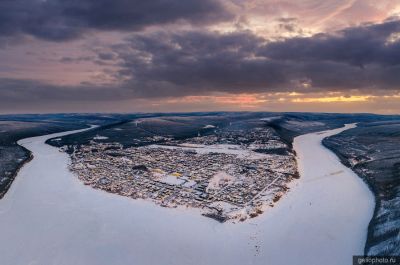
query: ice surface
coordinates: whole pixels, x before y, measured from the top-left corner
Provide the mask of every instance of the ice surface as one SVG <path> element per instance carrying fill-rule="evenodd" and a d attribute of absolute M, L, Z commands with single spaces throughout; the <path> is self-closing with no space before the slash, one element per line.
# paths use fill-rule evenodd
<path fill-rule="evenodd" d="M 368 225 L 374 206 L 373 196 L 364 183 L 350 170 L 342 165 L 335 155 L 321 145 L 321 138 L 344 130 L 338 129 L 322 134 L 309 134 L 295 138 L 294 146 L 299 157 L 300 179 L 292 183 L 292 189 L 277 205 L 261 216 L 247 222 L 234 224 L 230 223 L 221 224 L 192 210 L 162 208 L 146 201 L 136 200 L 96 190 L 82 184 L 67 168 L 69 157 L 55 148 L 44 144 L 50 135 L 25 139 L 19 142 L 33 152 L 34 159 L 22 168 L 8 193 L 0 202 L 0 249 L 1 265 L 40 265 L 55 264 L 59 265 L 124 264 L 146 265 L 151 264 L 173 265 L 200 264 L 267 264 L 276 265 L 351 264 L 351 255 L 362 254 Z M 50 137 L 57 137 L 64 134 L 55 134 Z"/>

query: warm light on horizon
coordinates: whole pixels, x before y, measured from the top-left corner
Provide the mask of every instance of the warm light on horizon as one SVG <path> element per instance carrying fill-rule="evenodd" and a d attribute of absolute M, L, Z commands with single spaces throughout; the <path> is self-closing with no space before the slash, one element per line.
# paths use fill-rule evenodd
<path fill-rule="evenodd" d="M 319 102 L 324 103 L 343 102 L 363 102 L 367 101 L 371 99 L 371 96 L 367 95 L 369 96 L 345 96 L 327 97 L 323 97 L 309 98 L 311 97 L 299 98 L 293 99 L 292 102 L 299 103 L 310 103 Z"/>

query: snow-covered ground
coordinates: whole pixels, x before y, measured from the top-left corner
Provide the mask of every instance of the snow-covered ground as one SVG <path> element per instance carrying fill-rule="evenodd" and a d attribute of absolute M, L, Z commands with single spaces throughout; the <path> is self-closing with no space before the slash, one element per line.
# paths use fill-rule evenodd
<path fill-rule="evenodd" d="M 220 223 L 200 215 L 194 210 L 163 208 L 146 201 L 136 200 L 96 190 L 82 184 L 67 168 L 69 157 L 55 148 L 44 144 L 46 139 L 63 135 L 59 134 L 25 139 L 18 142 L 33 152 L 34 159 L 22 168 L 12 186 L 0 203 L 0 249 L 1 265 L 92 264 L 135 264 L 139 265 L 154 264 L 230 264 L 293 264 L 300 265 L 327 264 L 351 264 L 351 255 L 362 254 L 368 223 L 372 215 L 374 200 L 366 185 L 350 170 L 343 166 L 335 156 L 321 145 L 321 139 L 344 129 L 337 129 L 325 133 L 304 135 L 296 138 L 294 144 L 299 160 L 301 178 L 292 184 L 292 190 L 274 207 L 259 217 L 243 223 Z"/>
<path fill-rule="evenodd" d="M 208 185 L 206 189 L 207 191 L 210 189 L 220 189 L 220 185 L 223 183 L 233 182 L 232 181 L 236 178 L 223 171 L 220 171 L 211 178 Z"/>
<path fill-rule="evenodd" d="M 99 135 L 95 135 L 97 136 L 93 137 L 93 140 L 103 140 L 108 139 L 108 137 Z"/>
<path fill-rule="evenodd" d="M 194 151 L 199 154 L 219 153 L 235 155 L 239 158 L 253 159 L 257 160 L 258 159 L 269 158 L 273 157 L 270 155 L 264 154 L 252 151 L 253 150 L 246 149 L 238 145 L 228 144 L 200 145 L 202 144 L 183 144 L 179 146 L 161 145 L 153 144 L 142 148 L 161 148 L 175 150 L 179 150 Z"/>

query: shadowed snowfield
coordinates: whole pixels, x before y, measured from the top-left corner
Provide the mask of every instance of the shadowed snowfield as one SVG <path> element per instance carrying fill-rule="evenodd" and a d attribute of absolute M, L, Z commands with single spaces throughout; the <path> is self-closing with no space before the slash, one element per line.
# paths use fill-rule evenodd
<path fill-rule="evenodd" d="M 367 227 L 374 209 L 374 197 L 367 187 L 351 170 L 342 165 L 334 154 L 320 144 L 323 138 L 340 132 L 355 125 L 346 125 L 346 127 L 321 133 L 308 134 L 295 138 L 294 147 L 297 153 L 301 178 L 291 184 L 292 189 L 278 204 L 259 217 L 239 224 L 226 223 L 222 224 L 202 216 L 195 210 L 167 209 L 142 200 L 135 200 L 93 189 L 82 184 L 67 168 L 69 156 L 44 143 L 46 139 L 65 135 L 69 132 L 25 139 L 18 142 L 33 152 L 34 159 L 22 168 L 8 193 L 0 202 L 0 249 L 1 265 L 50 265 L 131 264 L 143 265 L 152 264 L 173 265 L 180 264 L 269 264 L 273 265 L 288 264 L 304 265 L 323 264 L 352 264 L 352 255 L 362 254 L 367 233 Z"/>

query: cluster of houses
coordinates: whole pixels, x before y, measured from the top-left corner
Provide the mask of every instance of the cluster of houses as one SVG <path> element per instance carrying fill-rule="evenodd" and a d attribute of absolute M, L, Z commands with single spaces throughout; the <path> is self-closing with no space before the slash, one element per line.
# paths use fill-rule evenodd
<path fill-rule="evenodd" d="M 93 141 L 89 144 L 77 147 L 71 156 L 72 160 L 70 168 L 84 183 L 93 187 L 126 196 L 150 200 L 162 206 L 169 207 L 192 207 L 204 209 L 204 215 L 223 221 L 230 219 L 244 220 L 249 217 L 253 217 L 264 211 L 265 207 L 271 206 L 287 189 L 287 184 L 297 173 L 295 159 L 293 154 L 270 154 L 258 153 L 252 150 L 270 148 L 280 148 L 286 145 L 275 137 L 271 136 L 268 132 L 259 131 L 252 133 L 244 133 L 240 136 L 227 134 L 222 136 L 218 135 L 201 136 L 179 141 L 172 140 L 161 145 L 152 145 L 125 148 L 117 143 L 104 143 Z"/>

